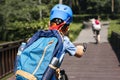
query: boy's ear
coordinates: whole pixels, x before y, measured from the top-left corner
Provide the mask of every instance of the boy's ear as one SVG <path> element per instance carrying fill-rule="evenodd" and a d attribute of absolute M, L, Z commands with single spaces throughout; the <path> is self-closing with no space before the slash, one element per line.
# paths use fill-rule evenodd
<path fill-rule="evenodd" d="M 67 26 L 65 30 L 67 32 L 69 30 L 69 26 Z"/>
<path fill-rule="evenodd" d="M 67 34 L 66 33 L 68 32 L 69 28 L 67 25 L 66 27 L 62 27 L 62 29 L 61 29 L 63 33 Z"/>

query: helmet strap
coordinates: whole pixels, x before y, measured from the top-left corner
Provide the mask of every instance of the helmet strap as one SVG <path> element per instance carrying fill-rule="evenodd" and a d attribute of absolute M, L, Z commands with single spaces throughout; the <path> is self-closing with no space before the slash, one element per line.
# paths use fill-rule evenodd
<path fill-rule="evenodd" d="M 65 24 L 63 26 L 59 28 L 59 32 L 63 34 L 62 35 L 68 34 L 67 33 L 69 29 L 69 27 L 68 26 L 64 26 Z"/>
<path fill-rule="evenodd" d="M 57 23 L 55 22 L 51 22 L 49 26 L 49 29 L 52 30 L 57 30 L 63 35 L 67 34 L 67 33 L 69 29 L 68 25 L 69 27 L 69 25 L 65 23 L 70 19 L 68 18 L 67 20 L 57 25 Z"/>

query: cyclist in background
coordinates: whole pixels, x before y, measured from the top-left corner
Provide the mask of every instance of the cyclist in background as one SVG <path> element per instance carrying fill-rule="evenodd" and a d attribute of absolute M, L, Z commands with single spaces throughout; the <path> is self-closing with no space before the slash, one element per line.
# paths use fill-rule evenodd
<path fill-rule="evenodd" d="M 91 20 L 92 24 L 92 28 L 94 36 L 96 40 L 96 43 L 100 43 L 100 36 L 101 26 L 102 28 L 101 22 L 97 19 L 93 19 Z"/>

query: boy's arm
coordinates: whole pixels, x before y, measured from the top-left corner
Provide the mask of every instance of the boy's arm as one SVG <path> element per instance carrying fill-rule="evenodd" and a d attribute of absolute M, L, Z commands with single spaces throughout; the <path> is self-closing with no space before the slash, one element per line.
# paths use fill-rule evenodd
<path fill-rule="evenodd" d="M 81 57 L 84 53 L 85 52 L 87 47 L 86 43 L 82 43 L 84 44 L 82 45 L 75 46 L 72 42 L 71 43 L 68 37 L 64 36 L 64 41 L 65 53 L 68 53 L 72 56 Z"/>

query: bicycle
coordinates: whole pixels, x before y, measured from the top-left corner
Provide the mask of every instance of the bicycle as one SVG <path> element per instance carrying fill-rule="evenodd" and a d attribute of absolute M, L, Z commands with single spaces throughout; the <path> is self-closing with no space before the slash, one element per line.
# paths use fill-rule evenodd
<path fill-rule="evenodd" d="M 100 30 L 93 30 L 94 36 L 96 43 L 95 41 L 96 44 L 100 43 L 100 33 L 99 35 Z"/>
<path fill-rule="evenodd" d="M 58 76 L 56 80 L 68 80 L 68 78 L 67 74 L 66 74 L 64 69 L 61 69 L 59 74 L 59 78 Z"/>

